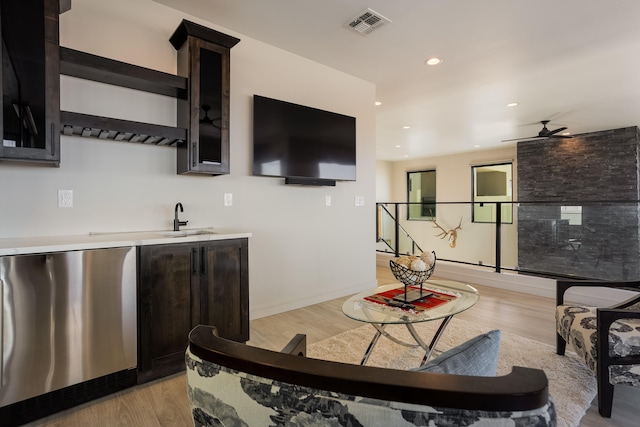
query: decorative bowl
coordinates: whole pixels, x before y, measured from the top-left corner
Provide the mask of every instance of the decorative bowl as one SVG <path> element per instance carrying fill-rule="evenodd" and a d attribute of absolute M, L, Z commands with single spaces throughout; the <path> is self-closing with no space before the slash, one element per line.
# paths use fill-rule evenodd
<path fill-rule="evenodd" d="M 390 268 L 395 278 L 405 286 L 421 286 L 431 275 L 435 267 L 435 261 L 436 259 L 435 252 L 432 251 L 433 259 L 433 263 L 423 271 L 415 271 L 395 262 L 394 260 L 390 260 Z"/>

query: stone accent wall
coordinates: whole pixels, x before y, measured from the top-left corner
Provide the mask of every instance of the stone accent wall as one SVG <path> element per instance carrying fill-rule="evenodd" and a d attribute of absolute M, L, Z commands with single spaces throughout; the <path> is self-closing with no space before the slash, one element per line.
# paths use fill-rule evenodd
<path fill-rule="evenodd" d="M 624 128 L 578 135 L 571 139 L 548 139 L 519 142 L 517 147 L 518 199 L 521 203 L 518 209 L 518 264 L 521 269 L 582 277 L 622 280 L 640 278 L 639 210 L 637 201 L 640 195 L 639 151 L 640 131 L 637 127 Z M 568 220 L 561 219 L 560 208 L 562 206 L 582 206 L 582 225 L 570 225 Z M 625 201 L 629 203 L 606 203 L 612 201 Z M 530 204 L 526 202 L 549 202 L 541 204 Z"/>

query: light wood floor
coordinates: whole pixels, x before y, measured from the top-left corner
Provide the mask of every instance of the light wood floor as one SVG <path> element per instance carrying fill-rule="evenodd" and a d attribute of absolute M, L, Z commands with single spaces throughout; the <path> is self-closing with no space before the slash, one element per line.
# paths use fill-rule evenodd
<path fill-rule="evenodd" d="M 183 373 L 165 379 L 132 388 L 51 416 L 33 423 L 28 426 L 129 426 L 144 427 L 192 425 L 186 394 L 186 382 Z M 459 318 L 492 328 L 497 328 L 555 346 L 554 317 L 554 301 L 548 298 L 539 297 L 482 286 L 477 286 L 481 296 L 480 301 L 472 309 L 460 314 Z M 296 310 L 251 321 L 251 345 L 279 351 L 296 333 L 305 333 L 309 343 L 316 342 L 344 331 L 363 326 L 360 322 L 350 320 L 341 314 L 341 306 L 346 297 Z M 640 412 L 640 388 L 616 386 L 613 415 L 610 419 L 601 418 L 597 411 L 597 403 L 593 404 L 581 422 L 581 426 L 590 427 L 612 426 L 621 427 L 639 426 Z M 397 282 L 387 268 L 377 267 L 377 277 L 380 285 Z"/>

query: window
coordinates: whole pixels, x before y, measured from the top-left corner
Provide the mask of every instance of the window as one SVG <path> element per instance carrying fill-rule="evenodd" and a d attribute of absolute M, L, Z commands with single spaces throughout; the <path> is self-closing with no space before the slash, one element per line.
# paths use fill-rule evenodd
<path fill-rule="evenodd" d="M 496 220 L 496 202 L 503 202 L 501 212 L 501 223 L 512 223 L 512 181 L 512 163 L 497 164 L 478 166 L 472 166 L 473 194 L 472 193 L 473 207 L 473 222 L 479 222 L 494 223 Z"/>
<path fill-rule="evenodd" d="M 561 220 L 568 220 L 568 225 L 582 225 L 582 206 L 561 206 Z"/>
<path fill-rule="evenodd" d="M 428 170 L 426 171 L 408 172 L 407 175 L 408 200 L 407 219 L 412 220 L 434 220 L 436 213 L 436 170 Z"/>

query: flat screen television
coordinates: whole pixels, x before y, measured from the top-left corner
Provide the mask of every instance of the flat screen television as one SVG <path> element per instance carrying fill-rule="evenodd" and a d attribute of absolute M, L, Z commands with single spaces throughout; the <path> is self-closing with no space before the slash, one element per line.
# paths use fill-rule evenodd
<path fill-rule="evenodd" d="M 253 114 L 253 174 L 261 176 L 284 177 L 286 183 L 318 185 L 335 185 L 335 181 L 356 181 L 356 119 L 353 117 L 256 95 L 254 95 Z"/>

